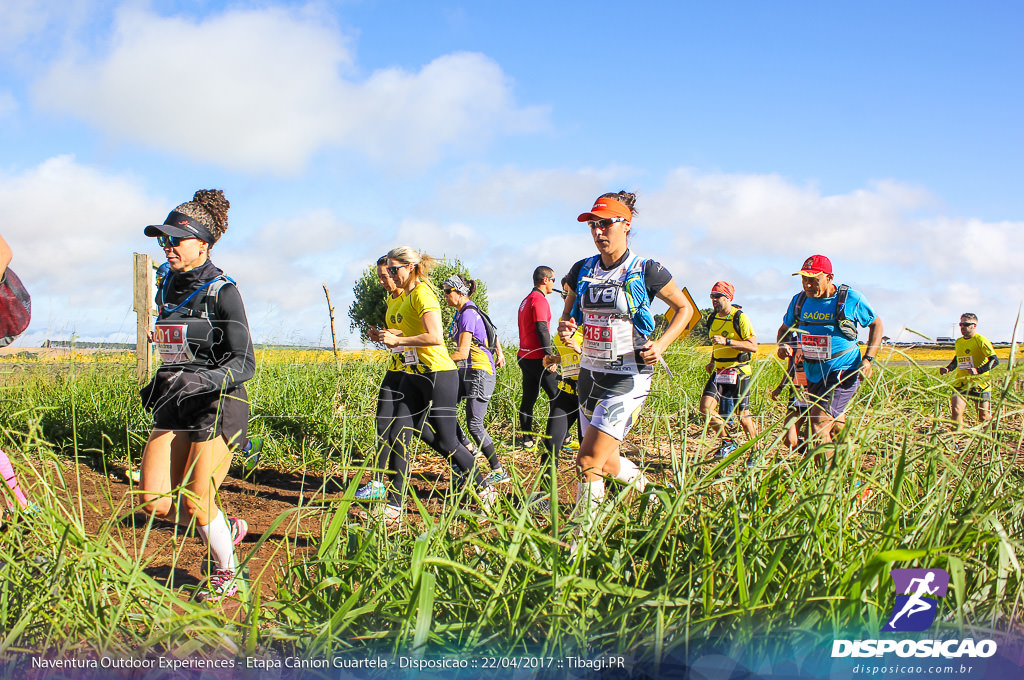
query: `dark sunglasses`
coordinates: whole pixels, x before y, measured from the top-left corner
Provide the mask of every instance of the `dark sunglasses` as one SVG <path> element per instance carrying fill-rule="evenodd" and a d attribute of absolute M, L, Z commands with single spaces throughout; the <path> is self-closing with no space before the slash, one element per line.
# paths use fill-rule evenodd
<path fill-rule="evenodd" d="M 411 266 L 408 264 L 397 266 L 388 266 L 386 269 L 390 275 L 395 276 L 398 272 L 398 271 L 406 267 Z"/>
<path fill-rule="evenodd" d="M 453 292 L 453 289 L 451 288 L 443 288 L 443 292 L 446 296 L 447 295 Z"/>
<path fill-rule="evenodd" d="M 599 229 L 605 230 L 611 227 L 614 223 L 621 222 L 626 222 L 625 218 L 618 217 L 616 218 L 607 218 L 599 220 L 592 220 L 588 221 L 588 224 L 591 229 Z"/>
<path fill-rule="evenodd" d="M 967 327 L 974 326 L 977 324 L 975 323 L 964 323 L 962 322 L 958 324 L 961 327 Z"/>
<path fill-rule="evenodd" d="M 161 248 L 177 247 L 180 243 L 194 237 L 176 237 L 163 235 L 157 237 L 157 242 Z"/>

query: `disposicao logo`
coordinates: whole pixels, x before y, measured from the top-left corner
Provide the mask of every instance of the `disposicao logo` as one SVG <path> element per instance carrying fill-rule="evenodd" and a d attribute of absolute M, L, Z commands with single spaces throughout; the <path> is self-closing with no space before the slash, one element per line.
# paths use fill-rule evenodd
<path fill-rule="evenodd" d="M 917 632 L 923 631 L 930 627 L 934 621 L 938 607 L 938 600 L 946 595 L 949 582 L 949 575 L 944 569 L 892 569 L 891 574 L 897 594 L 891 615 L 882 631 Z"/>
<path fill-rule="evenodd" d="M 935 620 L 940 599 L 946 596 L 949 583 L 949 575 L 944 569 L 893 569 L 890 574 L 896 589 L 895 602 L 882 632 L 920 632 L 929 628 Z M 987 658 L 995 654 L 997 646 L 994 640 L 953 639 L 939 640 L 902 640 L 889 639 L 885 640 L 834 640 L 831 657 L 880 657 L 893 652 L 900 657 Z"/>

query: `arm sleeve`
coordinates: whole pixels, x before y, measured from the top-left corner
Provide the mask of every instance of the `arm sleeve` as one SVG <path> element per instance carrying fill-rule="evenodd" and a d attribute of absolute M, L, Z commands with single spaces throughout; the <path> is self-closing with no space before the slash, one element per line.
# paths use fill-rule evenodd
<path fill-rule="evenodd" d="M 255 370 L 255 357 L 247 320 L 241 297 L 234 285 L 225 285 L 220 289 L 215 304 L 216 318 L 211 322 L 214 328 L 214 355 L 217 361 L 217 366 L 213 368 L 200 369 L 197 373 L 221 389 L 229 389 L 240 385 L 254 376 Z"/>
<path fill-rule="evenodd" d="M 958 366 L 957 358 L 955 356 L 946 366 L 947 371 L 954 371 Z"/>
<path fill-rule="evenodd" d="M 535 325 L 540 342 L 541 348 L 544 350 L 545 354 L 554 355 L 557 353 L 553 347 L 550 334 L 548 323 L 544 321 L 537 321 Z"/>
<path fill-rule="evenodd" d="M 988 358 L 986 362 L 980 366 L 977 370 L 979 374 L 987 372 L 993 369 L 998 366 L 1000 362 L 998 358 L 995 354 L 991 354 Z"/>

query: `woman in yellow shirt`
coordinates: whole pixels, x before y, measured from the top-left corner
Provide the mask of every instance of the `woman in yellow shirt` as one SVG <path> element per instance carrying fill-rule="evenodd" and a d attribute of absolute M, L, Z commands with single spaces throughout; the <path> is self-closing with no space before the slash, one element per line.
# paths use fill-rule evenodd
<path fill-rule="evenodd" d="M 400 399 L 395 410 L 396 425 L 389 431 L 390 467 L 396 474 L 383 511 L 386 520 L 395 520 L 400 516 L 408 469 L 407 451 L 412 437 L 423 424 L 423 413 L 436 434 L 435 442 L 438 449 L 447 455 L 455 470 L 465 479 L 472 479 L 485 510 L 497 496 L 476 469 L 473 455 L 458 442 L 456 411 L 459 389 L 458 371 L 444 344 L 440 303 L 427 277 L 438 261 L 407 246 L 400 246 L 389 251 L 387 272 L 404 295 L 395 317 L 396 325 L 381 331 L 380 340 L 390 349 L 401 352 L 405 373 L 399 386 Z"/>

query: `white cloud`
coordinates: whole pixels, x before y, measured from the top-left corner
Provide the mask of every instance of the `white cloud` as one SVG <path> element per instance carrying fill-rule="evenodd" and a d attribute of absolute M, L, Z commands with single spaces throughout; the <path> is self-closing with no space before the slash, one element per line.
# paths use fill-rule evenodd
<path fill-rule="evenodd" d="M 0 51 L 12 50 L 33 35 L 42 31 L 54 18 L 63 3 L 43 0 L 5 0 L 0 5 Z"/>
<path fill-rule="evenodd" d="M 708 306 L 707 292 L 717 279 L 731 280 L 764 341 L 772 341 L 787 302 L 799 289 L 792 275 L 806 256 L 818 252 L 831 256 L 839 283 L 844 281 L 864 291 L 885 322 L 891 338 L 906 326 L 944 335 L 962 311 L 973 309 L 993 325 L 993 338 L 1009 338 L 1018 303 L 1024 299 L 1024 284 L 1008 274 L 1024 256 L 1024 243 L 1016 237 L 1024 223 L 986 223 L 976 219 L 927 215 L 937 209 L 940 201 L 918 186 L 886 180 L 838 195 L 823 195 L 814 185 L 798 185 L 780 176 L 709 173 L 683 168 L 670 172 L 661 186 L 637 187 L 639 213 L 632 242 L 636 252 L 661 260 L 702 306 Z M 439 192 L 475 210 L 474 195 L 503 207 L 492 215 L 498 230 L 518 228 L 520 247 L 504 243 L 501 252 L 487 251 L 501 266 L 493 267 L 480 257 L 476 259 L 504 314 L 513 320 L 521 286 L 492 286 L 489 276 L 527 280 L 534 265 L 544 261 L 559 270 L 594 250 L 585 231 L 580 235 L 572 218 L 598 194 L 610 188 L 638 186 L 628 168 L 523 172 L 505 168 L 461 178 Z M 543 227 L 523 225 L 516 208 L 543 202 L 545 185 L 556 198 L 541 207 Z M 542 235 L 563 234 L 536 242 Z"/>
<path fill-rule="evenodd" d="M 79 117 L 104 130 L 112 139 L 144 144 L 197 160 L 251 172 L 292 173 L 301 169 L 311 155 L 327 147 L 355 148 L 385 166 L 422 167 L 451 151 L 477 148 L 494 135 L 537 130 L 545 124 L 546 114 L 538 108 L 515 108 L 508 79 L 494 61 L 476 52 L 441 55 L 415 73 L 396 68 L 377 71 L 361 82 L 354 78 L 354 55 L 348 40 L 320 12 L 279 8 L 232 10 L 197 21 L 181 17 L 164 17 L 128 6 L 118 11 L 109 51 L 90 58 L 69 51 L 34 88 L 39 107 Z"/>

